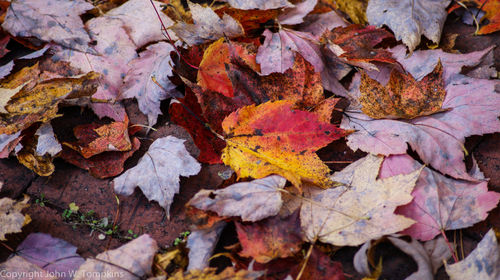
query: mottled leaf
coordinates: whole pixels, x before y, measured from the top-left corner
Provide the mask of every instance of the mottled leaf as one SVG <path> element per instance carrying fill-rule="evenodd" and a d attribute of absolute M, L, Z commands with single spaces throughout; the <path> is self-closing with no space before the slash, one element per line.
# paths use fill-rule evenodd
<path fill-rule="evenodd" d="M 93 8 L 93 5 L 83 0 L 50 0 L 46 1 L 30 0 L 14 0 L 11 4 L 8 10 L 2 28 L 14 36 L 25 37 L 36 37 L 44 41 L 50 42 L 54 42 L 68 48 L 84 52 L 95 53 L 89 45 L 91 40 L 83 25 L 80 15 Z"/>
<path fill-rule="evenodd" d="M 134 280 L 151 274 L 151 269 L 153 262 L 154 255 L 158 249 L 157 243 L 149 235 L 145 234 L 137 238 L 118 248 L 113 250 L 109 250 L 99 254 L 94 258 L 89 258 L 80 266 L 73 279 L 78 280 L 82 280 L 103 279 L 102 275 L 111 275 L 112 278 L 130 280 Z"/>
<path fill-rule="evenodd" d="M 6 197 L 1 199 L 0 200 L 0 240 L 6 241 L 5 235 L 10 233 L 14 233 L 21 232 L 21 228 L 25 225 L 29 223 L 31 219 L 29 215 L 23 215 L 20 211 L 29 206 L 27 203 L 29 198 L 26 194 L 22 201 L 16 201 Z"/>
<path fill-rule="evenodd" d="M 500 193 L 493 192 L 488 190 L 486 181 L 476 182 L 461 181 L 446 177 L 426 167 L 422 171 L 412 194 L 414 198 L 412 202 L 397 209 L 396 213 L 403 215 L 416 221 L 414 225 L 403 231 L 403 233 L 424 241 L 432 239 L 443 231 L 455 229 L 465 228 L 485 219 L 489 211 L 496 207 L 500 199 Z M 423 167 L 419 163 L 407 155 L 394 155 L 387 158 L 382 165 L 380 172 L 381 178 L 403 174 L 407 174 Z"/>
<path fill-rule="evenodd" d="M 450 277 L 451 280 L 472 279 L 497 280 L 500 278 L 500 247 L 494 229 L 490 229 L 477 246 L 464 260 L 450 265 L 446 265 L 446 271 Z"/>
<path fill-rule="evenodd" d="M 172 136 L 168 136 L 155 140 L 146 153 L 139 161 L 137 165 L 113 180 L 115 193 L 125 195 L 131 195 L 134 191 L 135 187 L 138 186 L 149 200 L 154 200 L 158 202 L 160 206 L 164 208 L 168 217 L 170 205 L 173 201 L 174 195 L 179 192 L 179 176 L 189 176 L 198 174 L 201 168 L 200 164 L 187 152 L 182 140 Z"/>
<path fill-rule="evenodd" d="M 283 177 L 276 175 L 275 175 L 247 182 L 237 183 L 220 190 L 200 190 L 188 203 L 188 205 L 207 211 L 212 211 L 221 216 L 239 216 L 244 221 L 249 221 L 254 222 L 278 214 L 282 204 L 280 189 L 284 187 L 286 181 Z"/>
<path fill-rule="evenodd" d="M 223 152 L 222 161 L 233 168 L 239 177 L 247 177 L 260 178 L 273 174 L 278 174 L 289 180 L 298 188 L 303 181 L 309 181 L 325 188 L 334 184 L 328 177 L 330 170 L 316 155 L 315 151 L 344 136 L 349 133 L 331 124 L 317 113 L 292 109 L 293 101 L 268 102 L 258 106 L 252 105 L 242 108 L 228 116 L 222 124 L 226 137 L 227 145 Z"/>
<path fill-rule="evenodd" d="M 400 175 L 382 179 L 377 179 L 379 169 L 384 158 L 372 155 L 368 155 L 345 168 L 341 171 L 334 174 L 330 179 L 344 184 L 338 187 L 325 190 L 312 198 L 313 202 L 304 202 L 301 208 L 301 222 L 307 241 L 317 240 L 339 246 L 357 246 L 371 239 L 375 239 L 387 234 L 394 233 L 406 229 L 415 222 L 411 219 L 393 213 L 397 206 L 409 203 L 412 199 L 411 193 L 420 173 L 420 169 L 406 175 Z"/>
<path fill-rule="evenodd" d="M 378 26 L 387 25 L 394 33 L 397 40 L 402 40 L 404 44 L 408 46 L 410 53 L 419 45 L 422 34 L 437 44 L 439 43 L 443 26 L 447 15 L 446 8 L 452 0 L 416 0 L 410 1 L 388 0 L 370 0 L 367 7 L 366 14 L 369 24 Z"/>
<path fill-rule="evenodd" d="M 204 7 L 198 4 L 187 1 L 193 18 L 194 24 L 188 24 L 184 22 L 179 22 L 170 28 L 176 33 L 178 37 L 190 46 L 201 44 L 210 41 L 214 41 L 222 37 L 226 37 L 230 38 L 237 37 L 244 35 L 243 27 L 238 22 L 228 15 L 223 15 L 222 19 L 209 7 Z"/>

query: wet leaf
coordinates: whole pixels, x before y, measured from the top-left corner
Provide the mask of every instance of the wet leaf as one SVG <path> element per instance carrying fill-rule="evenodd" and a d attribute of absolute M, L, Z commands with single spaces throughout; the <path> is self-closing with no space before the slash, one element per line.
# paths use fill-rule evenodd
<path fill-rule="evenodd" d="M 20 211 L 29 206 L 27 203 L 29 198 L 26 194 L 22 201 L 16 201 L 6 197 L 1 199 L 0 200 L 0 240 L 7 240 L 5 236 L 6 234 L 13 233 L 21 232 L 21 228 L 32 221 L 29 215 L 23 215 Z"/>
<path fill-rule="evenodd" d="M 413 198 L 410 194 L 414 187 L 421 170 L 417 170 L 407 175 L 400 175 L 382 179 L 377 179 L 379 169 L 384 158 L 372 155 L 368 155 L 333 175 L 330 180 L 339 182 L 343 185 L 325 190 L 312 198 L 314 202 L 304 202 L 301 208 L 301 222 L 307 241 L 313 241 L 317 240 L 339 246 L 357 246 L 371 239 L 378 238 L 386 234 L 394 233 L 405 229 L 416 222 L 401 215 L 397 215 L 393 213 L 397 206 L 404 205 L 410 202 Z"/>
<path fill-rule="evenodd" d="M 135 187 L 138 186 L 149 200 L 154 200 L 158 202 L 160 206 L 164 208 L 169 217 L 169 209 L 175 194 L 179 192 L 179 176 L 189 176 L 198 174 L 201 168 L 201 166 L 186 150 L 182 140 L 172 136 L 168 136 L 155 140 L 150 146 L 148 151 L 139 161 L 137 165 L 113 180 L 115 193 L 125 195 L 131 195 L 134 191 Z"/>

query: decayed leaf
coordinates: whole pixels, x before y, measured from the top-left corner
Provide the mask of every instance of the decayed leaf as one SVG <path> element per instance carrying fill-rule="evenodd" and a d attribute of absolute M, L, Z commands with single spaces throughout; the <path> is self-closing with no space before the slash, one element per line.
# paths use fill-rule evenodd
<path fill-rule="evenodd" d="M 411 119 L 422 116 L 430 115 L 441 111 L 442 104 L 445 98 L 446 93 L 444 83 L 442 76 L 443 72 L 442 64 L 439 60 L 437 64 L 432 72 L 428 74 L 420 81 L 416 81 L 411 74 L 404 74 L 395 69 L 391 73 L 389 81 L 385 87 L 375 80 L 371 78 L 364 72 L 361 73 L 361 82 L 360 89 L 361 95 L 359 99 L 364 113 L 374 119 L 380 119 L 384 118 L 389 119 L 398 118 Z"/>
<path fill-rule="evenodd" d="M 208 267 L 210 258 L 216 246 L 222 231 L 226 225 L 226 222 L 222 222 L 224 221 L 218 223 L 211 228 L 207 229 L 198 229 L 191 232 L 187 239 L 187 243 L 186 245 L 189 249 L 189 253 L 188 257 L 189 261 L 189 265 L 186 271 L 197 270 L 202 270 Z"/>
<path fill-rule="evenodd" d="M 450 277 L 451 280 L 472 279 L 497 280 L 500 278 L 500 247 L 494 229 L 490 229 L 477 246 L 464 260 L 450 265 L 446 265 L 446 271 Z"/>
<path fill-rule="evenodd" d="M 430 240 L 445 230 L 465 228 L 485 219 L 491 209 L 495 208 L 500 199 L 500 193 L 493 192 L 488 190 L 486 181 L 476 182 L 461 181 L 446 177 L 426 167 L 422 171 L 412 194 L 414 198 L 412 202 L 397 209 L 396 213 L 403 215 L 416 221 L 416 223 L 402 232 L 420 240 Z M 386 158 L 380 170 L 380 178 L 409 173 L 422 168 L 421 164 L 414 160 L 409 155 L 394 155 Z"/>
<path fill-rule="evenodd" d="M 314 66 L 317 72 L 319 72 L 324 68 L 319 48 L 319 43 L 314 43 L 318 40 L 309 33 L 286 29 L 282 29 L 277 33 L 273 33 L 266 29 L 263 34 L 265 38 L 264 43 L 259 47 L 256 60 L 260 65 L 262 74 L 267 75 L 275 72 L 282 73 L 293 66 L 296 52 L 300 53 L 304 58 Z"/>
<path fill-rule="evenodd" d="M 218 274 L 216 274 L 214 268 L 208 268 L 202 271 L 198 270 L 193 270 L 186 274 L 181 271 L 178 272 L 171 277 L 168 278 L 168 280 L 230 280 L 228 279 L 237 280 L 255 280 L 260 278 L 264 273 L 259 271 L 255 271 L 241 270 L 235 271 L 234 267 L 227 267 L 225 270 Z"/>
<path fill-rule="evenodd" d="M 293 183 L 296 187 L 300 187 L 302 181 L 309 181 L 325 188 L 332 186 L 333 182 L 328 178 L 330 171 L 328 167 L 320 160 L 315 151 L 344 136 L 348 133 L 322 119 L 319 114 L 292 109 L 293 101 L 284 101 L 268 102 L 258 106 L 252 105 L 242 108 L 228 116 L 224 121 L 222 126 L 227 137 L 226 139 L 227 145 L 223 152 L 222 159 L 225 164 L 230 165 L 239 177 L 247 177 L 260 178 L 273 174 L 279 174 Z"/>
<path fill-rule="evenodd" d="M 385 39 L 393 37 L 391 33 L 383 29 L 372 26 L 365 27 L 361 25 L 350 25 L 346 27 L 337 27 L 330 31 L 323 33 L 322 41 L 327 42 L 327 47 L 336 55 L 341 58 L 345 62 L 350 64 L 356 66 L 371 70 L 379 70 L 372 62 L 395 63 L 396 62 L 391 53 L 383 49 L 374 49 L 374 47 Z"/>
<path fill-rule="evenodd" d="M 148 116 L 148 125 L 151 126 L 155 125 L 159 114 L 161 114 L 160 106 L 160 102 L 168 97 L 178 95 L 174 85 L 168 78 L 173 76 L 172 69 L 172 62 L 170 54 L 174 49 L 170 44 L 163 42 L 158 43 L 147 47 L 147 49 L 139 54 L 140 57 L 133 60 L 129 63 L 131 68 L 124 80 L 124 84 L 121 89 L 120 98 L 136 98 L 138 102 L 139 108 L 142 112 Z M 160 86 L 156 84 L 153 77 Z"/>
<path fill-rule="evenodd" d="M 312 11 L 317 4 L 318 0 L 304 0 L 301 2 L 296 4 L 295 7 L 286 9 L 283 12 L 278 18 L 280 24 L 285 24 L 289 25 L 298 24 L 302 23 L 304 21 L 304 17 Z"/>
<path fill-rule="evenodd" d="M 484 16 L 481 20 L 488 19 L 488 24 L 482 26 L 477 33 L 480 34 L 488 34 L 500 30 L 500 12 L 499 14 L 500 6 L 500 2 L 497 0 L 475 0 L 481 5 L 478 5 L 482 10 L 486 12 Z"/>
<path fill-rule="evenodd" d="M 254 53 L 250 53 L 249 44 L 245 44 L 234 42 L 226 43 L 224 38 L 221 38 L 210 45 L 205 51 L 203 55 L 203 58 L 199 66 L 197 77 L 197 82 L 205 91 L 207 89 L 218 92 L 228 97 L 233 97 L 233 87 L 226 71 L 225 64 L 230 63 L 231 57 L 235 54 L 253 69 L 258 71 L 259 67 L 256 63 Z"/>
<path fill-rule="evenodd" d="M 15 256 L 0 264 L 0 271 L 4 272 L 2 276 L 2 280 L 54 280 L 59 279 L 52 274 L 36 265 L 30 262 L 19 256 Z M 4 273 L 8 271 L 10 273 Z"/>
<path fill-rule="evenodd" d="M 348 136 L 348 145 L 354 150 L 360 149 L 367 152 L 386 155 L 393 154 L 405 154 L 408 147 L 407 143 L 416 151 L 422 160 L 441 172 L 460 179 L 475 180 L 465 171 L 463 144 L 465 137 L 472 135 L 478 135 L 500 131 L 500 123 L 498 119 L 500 104 L 500 95 L 494 90 L 499 81 L 492 80 L 471 78 L 458 73 L 463 66 L 473 66 L 478 64 L 491 48 L 482 51 L 465 54 L 450 54 L 437 50 L 417 51 L 409 58 L 405 58 L 405 47 L 397 47 L 391 50 L 394 56 L 415 79 L 419 80 L 433 70 L 439 58 L 443 66 L 443 77 L 445 82 L 446 96 L 442 106 L 443 112 L 429 116 L 419 117 L 409 120 L 393 120 L 385 119 L 375 120 L 363 114 L 354 106 L 348 107 L 341 124 L 341 128 L 348 129 L 356 129 L 356 132 Z M 359 95 L 359 89 L 354 89 L 358 91 L 353 96 Z"/>
<path fill-rule="evenodd" d="M 266 263 L 276 258 L 285 258 L 293 255 L 302 249 L 302 237 L 298 212 L 298 211 L 284 219 L 278 215 L 252 224 L 247 224 L 236 222 L 236 231 L 243 250 L 238 254 L 243 257 L 250 257 L 261 263 Z"/>
<path fill-rule="evenodd" d="M 60 275 L 59 279 L 64 280 L 68 280 L 72 279 L 71 273 L 73 273 L 86 261 L 76 253 L 77 248 L 71 244 L 61 239 L 56 238 L 44 233 L 32 233 L 25 238 L 25 239 L 16 249 L 15 255 L 19 256 L 32 263 L 55 275 Z"/>
<path fill-rule="evenodd" d="M 129 0 L 120 6 L 109 11 L 104 16 L 121 19 L 126 30 L 130 37 L 137 47 L 141 47 L 149 43 L 165 39 L 164 35 L 162 33 L 162 27 L 158 16 L 160 18 L 166 28 L 170 27 L 174 22 L 162 12 L 156 13 L 150 1 L 134 0 Z M 162 2 L 156 1 L 152 1 L 158 11 L 162 11 Z M 175 34 L 169 34 L 172 40 L 176 40 Z"/>
<path fill-rule="evenodd" d="M 351 19 L 355 24 L 366 24 L 367 22 L 366 16 L 366 12 L 368 1 L 369 0 L 334 0 L 337 5 L 339 10 L 346 13 Z"/>
<path fill-rule="evenodd" d="M 0 134 L 11 134 L 28 127 L 35 122 L 46 122 L 56 117 L 59 103 L 64 99 L 73 96 L 88 96 L 95 92 L 99 75 L 93 72 L 91 72 L 79 78 L 56 78 L 41 82 L 31 87 L 27 86 L 10 98 L 5 108 L 8 113 L 0 117 Z"/>
<path fill-rule="evenodd" d="M 158 249 L 156 241 L 146 234 L 145 234 L 116 249 L 103 252 L 99 254 L 94 258 L 89 258 L 80 267 L 76 273 L 74 279 L 77 280 L 102 279 L 104 275 L 112 275 L 112 278 L 131 280 L 146 276 L 151 274 L 151 269 L 154 255 Z"/>
<path fill-rule="evenodd" d="M 201 166 L 186 150 L 182 140 L 172 136 L 167 136 L 154 141 L 145 155 L 140 160 L 137 165 L 113 180 L 115 193 L 125 195 L 131 195 L 137 185 L 149 200 L 154 200 L 158 202 L 160 206 L 164 208 L 169 217 L 169 209 L 175 194 L 179 192 L 179 176 L 189 176 L 198 174 L 201 168 Z"/>
<path fill-rule="evenodd" d="M 10 152 L 14 149 L 21 139 L 23 137 L 20 137 L 21 131 L 19 131 L 15 133 L 10 135 L 8 134 L 0 134 L 0 158 L 5 158 L 9 157 Z"/>
<path fill-rule="evenodd" d="M 80 15 L 93 8 L 91 4 L 83 0 L 67 1 L 69 0 L 51 0 L 47 1 L 29 0 L 17 0 L 12 2 L 9 8 L 4 22 L 2 25 L 3 29 L 15 36 L 26 37 L 35 37 L 48 42 L 54 42 L 68 48 L 84 52 L 95 53 L 89 45 L 91 40 L 84 27 Z"/>
<path fill-rule="evenodd" d="M 221 216 L 240 216 L 243 221 L 249 221 L 254 222 L 278 214 L 282 204 L 280 189 L 284 187 L 286 179 L 276 174 L 271 176 L 249 182 L 245 182 L 237 183 L 220 190 L 200 190 L 188 203 L 188 205 L 207 211 L 212 211 Z"/>
<path fill-rule="evenodd" d="M 184 22 L 179 22 L 170 28 L 176 33 L 178 37 L 190 46 L 204 43 L 210 41 L 214 41 L 222 37 L 226 37 L 230 38 L 237 37 L 244 35 L 243 27 L 238 22 L 228 15 L 223 15 L 222 19 L 209 7 L 204 7 L 198 4 L 188 1 L 188 3 L 192 16 L 194 24 L 188 24 Z"/>
<path fill-rule="evenodd" d="M 20 211 L 28 206 L 27 201 L 28 203 L 29 198 L 26 194 L 22 201 L 16 201 L 9 198 L 4 198 L 0 199 L 0 240 L 6 240 L 5 235 L 10 233 L 14 233 L 21 232 L 21 228 L 25 225 L 29 223 L 31 219 L 29 215 L 23 215 Z"/>
<path fill-rule="evenodd" d="M 276 19 L 280 12 L 280 9 L 262 10 L 255 10 L 257 9 L 246 10 L 236 9 L 226 5 L 214 11 L 220 16 L 226 14 L 230 16 L 240 23 L 244 30 L 247 35 L 258 33 L 260 34 L 259 30 L 261 26 L 270 20 Z"/>
<path fill-rule="evenodd" d="M 135 137 L 130 140 L 132 145 L 130 151 L 121 152 L 117 151 L 110 151 L 101 153 L 88 158 L 83 157 L 80 153 L 64 145 L 60 156 L 62 159 L 78 167 L 89 171 L 90 174 L 95 177 L 100 179 L 112 177 L 116 176 L 123 172 L 125 161 L 133 155 L 140 147 L 140 141 Z"/>
<path fill-rule="evenodd" d="M 422 34 L 437 44 L 439 43 L 443 26 L 447 15 L 446 8 L 452 0 L 416 0 L 410 1 L 388 0 L 370 0 L 367 7 L 366 14 L 369 24 L 378 26 L 387 25 L 395 34 L 397 40 L 402 40 L 404 44 L 408 46 L 410 53 L 419 45 Z"/>
<path fill-rule="evenodd" d="M 312 198 L 316 203 L 304 202 L 301 208 L 301 222 L 307 241 L 313 241 L 317 240 L 339 246 L 357 246 L 369 240 L 406 229 L 415 222 L 411 219 L 393 213 L 397 206 L 409 203 L 413 199 L 410 194 L 414 187 L 421 170 L 417 170 L 407 175 L 401 175 L 377 180 L 378 172 L 384 158 L 373 155 L 369 155 L 353 163 L 341 171 L 334 174 L 330 179 L 344 184 L 341 186 L 325 190 Z"/>
<path fill-rule="evenodd" d="M 132 147 L 128 132 L 128 120 L 127 116 L 123 122 L 114 122 L 102 125 L 97 123 L 94 123 L 76 126 L 73 130 L 74 134 L 77 139 L 77 143 L 63 143 L 67 146 L 79 152 L 84 158 L 88 158 L 106 151 L 129 151 Z"/>
<path fill-rule="evenodd" d="M 226 2 L 234 8 L 244 10 L 251 10 L 255 9 L 262 10 L 275 9 L 282 8 L 291 7 L 295 6 L 288 1 L 286 0 L 223 0 Z"/>
<path fill-rule="evenodd" d="M 39 156 L 44 156 L 42 155 L 48 154 L 53 157 L 61 151 L 62 149 L 54 134 L 54 132 L 50 123 L 46 123 L 41 125 L 36 132 L 35 135 L 38 136 L 35 154 Z"/>

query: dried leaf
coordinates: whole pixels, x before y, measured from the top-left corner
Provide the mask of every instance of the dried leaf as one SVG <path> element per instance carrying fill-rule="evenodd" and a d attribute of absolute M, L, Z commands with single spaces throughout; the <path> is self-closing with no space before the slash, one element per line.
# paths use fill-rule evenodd
<path fill-rule="evenodd" d="M 228 279 L 237 280 L 255 280 L 260 278 L 263 274 L 262 272 L 256 271 L 239 270 L 237 271 L 232 267 L 227 267 L 225 270 L 218 274 L 215 274 L 215 269 L 211 268 L 208 268 L 202 271 L 198 270 L 191 270 L 188 274 L 184 274 L 180 271 L 167 279 L 169 280 L 230 280 Z"/>
<path fill-rule="evenodd" d="M 403 215 L 418 222 L 402 232 L 420 240 L 430 240 L 443 231 L 455 229 L 465 228 L 485 219 L 491 209 L 495 208 L 500 199 L 500 193 L 493 192 L 488 190 L 486 181 L 476 182 L 461 181 L 446 177 L 426 167 L 422 171 L 412 194 L 414 198 L 412 202 L 397 209 L 396 213 Z M 414 160 L 409 155 L 394 155 L 386 158 L 380 170 L 380 178 L 409 173 L 422 168 L 421 164 Z"/>
<path fill-rule="evenodd" d="M 367 8 L 368 0 L 334 0 L 337 5 L 339 10 L 347 14 L 355 24 L 365 24 L 368 22 L 366 16 L 366 10 Z"/>
<path fill-rule="evenodd" d="M 440 60 L 432 72 L 428 74 L 420 81 L 416 81 L 411 74 L 404 74 L 394 69 L 391 74 L 388 84 L 384 86 L 375 80 L 370 78 L 365 72 L 361 72 L 361 83 L 360 87 L 361 97 L 358 99 L 362 106 L 362 111 L 367 115 L 375 119 L 389 119 L 398 118 L 411 119 L 422 116 L 425 116 L 440 112 L 446 94 L 443 77 L 442 78 L 443 70 L 442 65 Z"/>
<path fill-rule="evenodd" d="M 288 8 L 293 7 L 295 6 L 288 1 L 286 0 L 223 0 L 226 2 L 231 6 L 234 8 L 244 10 L 254 10 L 252 9 L 265 10 L 283 8 Z"/>
<path fill-rule="evenodd" d="M 53 129 L 50 123 L 46 123 L 41 125 L 38 129 L 35 134 L 38 138 L 35 153 L 38 157 L 47 154 L 53 157 L 60 152 L 62 148 L 60 144 L 55 137 Z"/>
<path fill-rule="evenodd" d="M 89 258 L 80 267 L 76 273 L 74 279 L 79 280 L 102 279 L 102 275 L 110 275 L 114 278 L 120 279 L 131 280 L 143 277 L 151 274 L 151 268 L 153 261 L 154 255 L 158 249 L 157 243 L 149 235 L 145 234 L 116 249 L 103 252 L 99 254 L 94 258 Z"/>
<path fill-rule="evenodd" d="M 304 270 L 302 274 L 303 279 L 326 280 L 345 280 L 344 272 L 343 272 L 341 262 L 333 261 L 330 256 L 320 251 L 319 249 L 313 248 L 310 256 Z M 302 266 L 297 266 L 292 270 L 292 275 L 296 276 L 291 279 L 296 279 L 297 276 Z"/>
<path fill-rule="evenodd" d="M 89 45 L 91 41 L 83 25 L 80 15 L 93 8 L 91 4 L 82 0 L 69 1 L 65 0 L 50 0 L 46 1 L 30 0 L 17 0 L 12 2 L 9 8 L 4 22 L 2 25 L 3 29 L 15 36 L 24 37 L 36 37 L 47 42 L 54 42 L 67 48 L 84 52 L 95 53 Z"/>
<path fill-rule="evenodd" d="M 25 260 L 25 259 L 19 256 L 15 256 L 0 264 L 0 271 L 10 273 L 2 273 L 2 280 L 55 280 L 59 278 L 55 277 L 56 276 L 46 271 L 34 264 Z"/>
<path fill-rule="evenodd" d="M 198 229 L 191 232 L 187 239 L 187 243 L 186 245 L 189 250 L 189 265 L 186 271 L 197 270 L 202 270 L 208 267 L 210 258 L 216 246 L 219 239 L 220 235 L 226 224 L 225 222 L 219 222 L 211 228 L 207 229 Z"/>
<path fill-rule="evenodd" d="M 318 0 L 303 0 L 302 2 L 295 4 L 295 7 L 285 9 L 282 14 L 278 17 L 280 24 L 285 25 L 291 25 L 303 23 L 304 19 L 303 18 L 312 11 L 317 4 Z"/>
<path fill-rule="evenodd" d="M 28 195 L 24 195 L 23 201 L 16 201 L 6 197 L 1 199 L 0 200 L 0 241 L 4 241 L 7 240 L 5 236 L 6 234 L 13 233 L 21 232 L 21 228 L 32 221 L 29 215 L 23 215 L 20 211 L 29 206 L 27 203 L 29 199 Z"/>
<path fill-rule="evenodd" d="M 188 202 L 188 206 L 192 206 L 202 210 L 215 212 L 219 215 L 228 217 L 233 216 L 239 216 L 244 221 L 249 221 L 254 222 L 278 214 L 282 204 L 280 189 L 284 187 L 286 181 L 283 177 L 276 175 L 271 176 L 249 182 L 245 182 L 237 183 L 220 190 L 201 190 Z"/>
<path fill-rule="evenodd" d="M 418 0 L 410 1 L 388 0 L 372 0 L 368 2 L 366 13 L 369 24 L 378 26 L 387 25 L 394 33 L 397 40 L 402 40 L 404 44 L 408 46 L 410 53 L 419 45 L 422 34 L 437 44 L 439 43 L 443 26 L 447 15 L 446 8 L 452 0 Z"/>
<path fill-rule="evenodd" d="M 170 28 L 176 33 L 178 37 L 190 46 L 201 44 L 210 41 L 214 41 L 222 37 L 226 37 L 230 38 L 237 37 L 244 35 L 243 27 L 238 22 L 228 15 L 223 15 L 222 19 L 209 7 L 204 7 L 198 4 L 187 1 L 193 18 L 194 24 L 188 24 L 180 21 Z"/>
<path fill-rule="evenodd" d="M 168 136 L 155 140 L 146 153 L 139 161 L 137 165 L 113 180 L 115 193 L 125 195 L 131 195 L 134 191 L 135 187 L 138 186 L 149 200 L 154 200 L 158 202 L 160 206 L 164 208 L 169 217 L 169 209 L 175 194 L 179 192 L 179 176 L 189 176 L 198 174 L 201 168 L 201 166 L 186 150 L 182 140 L 172 136 Z"/>
<path fill-rule="evenodd" d="M 328 177 L 330 170 L 319 158 L 314 152 L 327 144 L 344 136 L 349 133 L 340 129 L 321 118 L 320 114 L 292 109 L 293 101 L 276 101 L 268 102 L 258 106 L 252 105 L 244 107 L 228 116 L 222 124 L 226 137 L 227 145 L 223 152 L 222 159 L 225 164 L 230 165 L 239 177 L 247 177 L 260 178 L 273 174 L 279 174 L 290 181 L 298 188 L 303 181 L 309 181 L 325 188 L 332 186 L 332 182 Z"/>
<path fill-rule="evenodd" d="M 20 138 L 21 131 L 19 131 L 15 133 L 10 135 L 8 134 L 0 134 L 0 158 L 8 158 L 10 153 L 16 146 L 22 138 L 21 136 Z"/>
<path fill-rule="evenodd" d="M 373 155 L 369 155 L 351 164 L 340 172 L 336 172 L 330 179 L 344 184 L 341 186 L 325 190 L 312 198 L 313 202 L 304 202 L 301 208 L 301 223 L 307 240 L 312 241 L 317 240 L 339 246 L 357 246 L 369 240 L 406 229 L 415 222 L 411 219 L 393 213 L 397 206 L 409 203 L 412 199 L 411 194 L 421 170 L 415 171 L 407 175 L 401 175 L 377 180 L 378 171 L 384 159 Z"/>
<path fill-rule="evenodd" d="M 174 85 L 168 78 L 173 76 L 172 69 L 173 63 L 169 54 L 175 49 L 169 44 L 164 42 L 160 42 L 153 45 L 148 46 L 147 49 L 139 54 L 140 57 L 133 60 L 129 63 L 131 68 L 124 80 L 124 83 L 120 90 L 121 98 L 136 98 L 138 102 L 139 108 L 142 112 L 148 116 L 148 125 L 152 126 L 156 124 L 158 115 L 161 114 L 160 106 L 160 102 L 166 98 L 178 95 Z M 153 77 L 160 86 L 156 84 Z"/>
<path fill-rule="evenodd" d="M 468 279 L 498 280 L 500 276 L 500 248 L 494 229 L 490 229 L 477 246 L 464 260 L 450 265 L 446 265 L 446 271 L 450 277 L 451 280 Z"/>

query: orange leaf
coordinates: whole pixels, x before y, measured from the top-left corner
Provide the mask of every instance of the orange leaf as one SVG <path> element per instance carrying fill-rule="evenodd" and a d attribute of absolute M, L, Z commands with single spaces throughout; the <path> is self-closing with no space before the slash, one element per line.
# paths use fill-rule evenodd
<path fill-rule="evenodd" d="M 430 115 L 440 111 L 446 94 L 444 85 L 442 64 L 439 60 L 438 63 L 432 72 L 427 75 L 420 81 L 416 81 L 411 74 L 403 74 L 396 70 L 392 71 L 387 85 L 383 86 L 378 82 L 370 77 L 363 71 L 362 75 L 360 88 L 361 96 L 359 100 L 362 105 L 362 111 L 367 115 L 375 119 L 388 118 L 397 118 L 412 119 L 419 116 Z"/>

